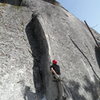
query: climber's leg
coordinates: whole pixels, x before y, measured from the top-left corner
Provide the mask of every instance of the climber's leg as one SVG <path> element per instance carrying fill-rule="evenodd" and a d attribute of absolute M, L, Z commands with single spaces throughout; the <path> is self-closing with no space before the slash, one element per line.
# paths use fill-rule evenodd
<path fill-rule="evenodd" d="M 63 89 L 61 83 L 61 81 L 58 81 L 57 83 L 58 95 L 58 100 L 64 100 L 62 99 L 63 95 Z"/>

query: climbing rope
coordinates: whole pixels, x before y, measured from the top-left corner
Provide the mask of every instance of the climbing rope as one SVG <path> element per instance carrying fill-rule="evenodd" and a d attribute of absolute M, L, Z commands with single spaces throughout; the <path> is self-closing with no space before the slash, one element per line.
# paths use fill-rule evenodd
<path fill-rule="evenodd" d="M 57 80 L 56 78 L 54 82 L 58 83 L 57 84 L 58 94 L 58 98 L 57 100 L 59 100 L 60 97 L 59 97 L 61 94 L 60 95 L 61 91 L 60 93 L 61 89 L 62 91 L 62 100 L 66 100 L 67 97 L 71 97 L 72 96 L 69 89 L 68 88 L 65 84 L 64 80 L 62 79 L 64 78 L 57 78 Z M 59 83 L 60 81 L 60 86 L 58 85 Z"/>
<path fill-rule="evenodd" d="M 69 89 L 68 89 L 64 83 L 66 83 L 62 80 L 61 79 L 63 89 L 65 94 L 70 97 L 72 96 Z"/>
<path fill-rule="evenodd" d="M 88 58 L 87 57 L 78 46 L 73 40 L 69 35 L 69 37 L 70 39 L 75 46 L 76 48 L 77 46 L 77 48 L 85 58 L 88 62 L 90 66 L 91 67 L 93 72 L 94 72 L 95 75 L 98 79 L 100 82 L 100 78 L 97 74 L 93 68 L 93 67 Z"/>

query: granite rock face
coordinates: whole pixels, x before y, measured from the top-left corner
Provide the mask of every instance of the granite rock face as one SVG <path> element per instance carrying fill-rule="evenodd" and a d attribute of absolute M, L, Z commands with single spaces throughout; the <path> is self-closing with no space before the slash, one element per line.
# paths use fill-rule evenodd
<path fill-rule="evenodd" d="M 51 60 L 57 59 L 61 69 L 61 76 L 63 80 L 62 84 L 64 85 L 64 92 L 67 100 L 100 100 L 100 50 L 96 46 L 96 44 L 85 24 L 75 17 L 69 12 L 62 7 L 54 1 L 54 3 L 48 2 L 48 0 L 24 0 L 20 3 L 25 6 L 15 6 L 16 4 L 11 5 L 9 4 L 0 3 L 0 100 L 55 100 L 59 94 L 58 95 L 58 90 L 56 82 L 53 82 L 52 74 L 51 73 L 49 67 L 51 64 Z M 100 41 L 100 36 L 96 31 L 92 30 L 97 40 Z"/>

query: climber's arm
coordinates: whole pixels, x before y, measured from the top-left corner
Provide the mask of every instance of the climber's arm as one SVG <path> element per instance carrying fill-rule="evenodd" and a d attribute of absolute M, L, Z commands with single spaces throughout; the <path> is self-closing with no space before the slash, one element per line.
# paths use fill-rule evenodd
<path fill-rule="evenodd" d="M 59 78 L 59 76 L 53 68 L 51 68 L 51 72 L 54 73 L 55 77 L 58 78 Z"/>
<path fill-rule="evenodd" d="M 57 74 L 53 68 L 51 68 L 51 72 L 55 74 L 56 75 Z"/>

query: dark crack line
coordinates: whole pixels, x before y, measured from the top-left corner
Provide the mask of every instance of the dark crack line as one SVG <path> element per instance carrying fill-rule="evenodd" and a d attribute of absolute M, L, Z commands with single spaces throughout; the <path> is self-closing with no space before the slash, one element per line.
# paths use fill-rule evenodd
<path fill-rule="evenodd" d="M 73 40 L 69 35 L 69 37 L 70 39 L 77 49 L 78 49 L 88 62 L 89 64 L 92 69 L 92 71 L 93 71 L 95 75 L 98 79 L 100 82 L 100 78 L 95 71 L 92 65 L 87 57 L 78 46 Z"/>
<path fill-rule="evenodd" d="M 99 46 L 99 45 L 94 35 L 86 21 L 84 21 L 87 27 L 93 38 L 97 46 L 98 48 Z"/>

